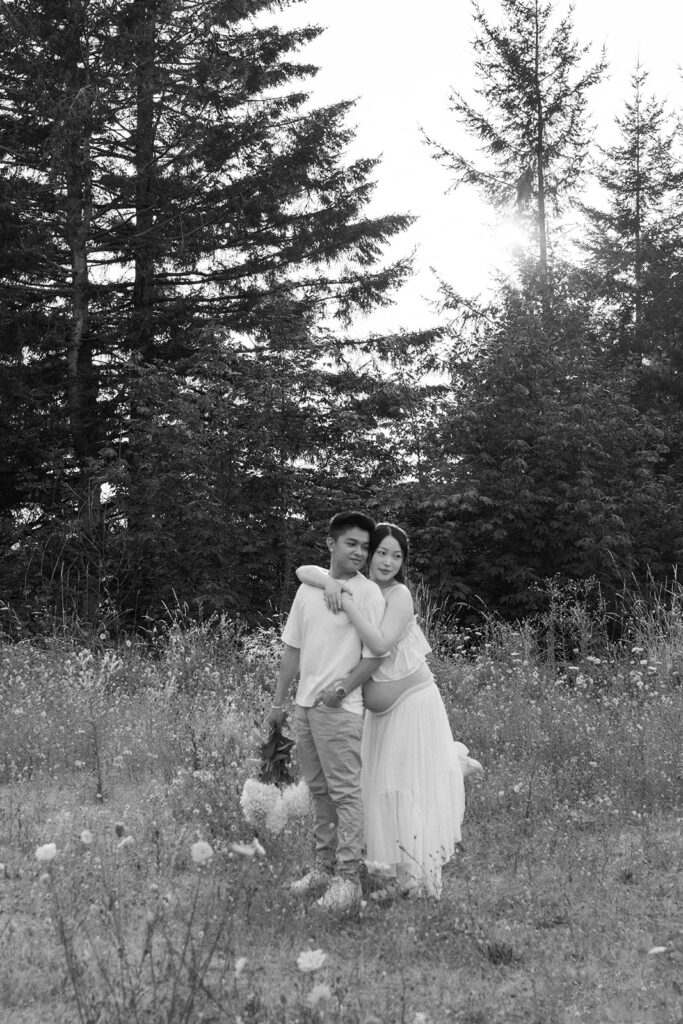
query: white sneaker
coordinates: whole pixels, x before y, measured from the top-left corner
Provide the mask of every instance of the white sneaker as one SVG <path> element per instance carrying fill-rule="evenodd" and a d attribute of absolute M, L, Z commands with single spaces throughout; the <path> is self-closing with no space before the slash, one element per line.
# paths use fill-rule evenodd
<path fill-rule="evenodd" d="M 314 903 L 317 907 L 324 910 L 341 911 L 349 909 L 358 905 L 362 897 L 362 889 L 358 880 L 341 876 L 335 876 L 324 894 Z"/>
<path fill-rule="evenodd" d="M 314 866 L 309 872 L 300 879 L 290 884 L 289 891 L 292 895 L 301 896 L 305 896 L 321 892 L 329 886 L 333 876 L 330 871 L 318 866 Z"/>

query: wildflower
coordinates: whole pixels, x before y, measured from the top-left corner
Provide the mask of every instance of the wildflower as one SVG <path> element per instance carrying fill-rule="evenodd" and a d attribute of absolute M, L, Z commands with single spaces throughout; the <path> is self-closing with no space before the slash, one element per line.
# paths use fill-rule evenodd
<path fill-rule="evenodd" d="M 311 990 L 306 999 L 307 1004 L 311 1007 L 316 1007 L 321 1003 L 328 1001 L 331 997 L 331 989 L 327 984 L 321 983 L 317 983 Z"/>
<path fill-rule="evenodd" d="M 57 848 L 55 843 L 48 843 L 37 847 L 35 856 L 38 861 L 51 861 L 57 856 Z"/>
<path fill-rule="evenodd" d="M 199 840 L 192 845 L 191 850 L 191 857 L 194 863 L 201 865 L 208 863 L 212 858 L 214 853 L 213 849 L 209 843 L 203 840 Z"/>
<path fill-rule="evenodd" d="M 667 946 L 654 946 L 648 951 L 648 955 L 657 955 L 662 953 L 667 952 L 668 948 Z"/>
<path fill-rule="evenodd" d="M 248 859 L 253 859 L 257 853 L 252 844 L 238 843 L 232 843 L 231 848 L 232 852 Z"/>
<path fill-rule="evenodd" d="M 311 973 L 321 968 L 327 959 L 327 954 L 320 949 L 314 950 L 301 951 L 297 959 L 297 968 L 303 973 Z"/>
<path fill-rule="evenodd" d="M 311 807 L 311 795 L 306 783 L 303 779 L 293 786 L 286 787 L 282 794 L 282 803 L 286 808 L 288 817 L 303 818 L 307 815 Z"/>
<path fill-rule="evenodd" d="M 89 830 L 85 829 L 80 833 L 80 839 L 81 843 L 85 846 L 89 846 L 93 843 L 93 838 L 92 834 Z"/>
<path fill-rule="evenodd" d="M 257 824 L 259 819 L 267 814 L 274 802 L 278 800 L 280 792 L 276 786 L 270 785 L 253 778 L 248 778 L 244 784 L 240 802 L 245 817 L 250 824 Z"/>
<path fill-rule="evenodd" d="M 117 850 L 121 850 L 133 845 L 134 841 L 132 835 L 128 835 L 121 839 L 117 845 Z"/>
<path fill-rule="evenodd" d="M 267 814 L 264 822 L 265 826 L 272 834 L 277 835 L 283 831 L 287 823 L 287 808 L 282 798 L 272 805 Z"/>
<path fill-rule="evenodd" d="M 240 976 L 244 970 L 249 960 L 245 957 L 240 957 L 236 959 L 234 968 L 236 977 Z"/>
<path fill-rule="evenodd" d="M 247 859 L 252 859 L 257 856 L 261 857 L 265 857 L 265 850 L 256 837 L 249 843 L 231 843 L 231 849 L 234 853 Z"/>

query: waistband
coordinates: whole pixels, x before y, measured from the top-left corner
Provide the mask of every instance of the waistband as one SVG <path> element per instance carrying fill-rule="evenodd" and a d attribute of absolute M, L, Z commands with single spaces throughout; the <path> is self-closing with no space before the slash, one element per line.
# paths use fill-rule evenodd
<path fill-rule="evenodd" d="M 379 712 L 369 711 L 365 713 L 380 717 L 389 714 L 395 710 L 399 704 L 425 690 L 436 685 L 433 675 L 430 674 L 430 678 L 426 680 L 416 683 L 403 693 L 399 695 L 392 705 L 384 711 Z"/>

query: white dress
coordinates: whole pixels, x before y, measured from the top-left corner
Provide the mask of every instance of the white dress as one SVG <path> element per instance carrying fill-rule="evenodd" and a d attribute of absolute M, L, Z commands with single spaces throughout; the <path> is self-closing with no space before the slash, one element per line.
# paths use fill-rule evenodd
<path fill-rule="evenodd" d="M 430 673 L 430 678 L 407 691 L 385 712 L 366 711 L 362 743 L 362 774 L 367 860 L 371 869 L 394 876 L 407 887 L 416 883 L 425 894 L 438 897 L 441 892 L 441 867 L 449 860 L 461 838 L 461 826 L 465 805 L 463 770 L 440 693 Z M 431 649 L 414 616 L 400 639 L 373 678 L 378 681 L 405 678 L 423 663 Z"/>

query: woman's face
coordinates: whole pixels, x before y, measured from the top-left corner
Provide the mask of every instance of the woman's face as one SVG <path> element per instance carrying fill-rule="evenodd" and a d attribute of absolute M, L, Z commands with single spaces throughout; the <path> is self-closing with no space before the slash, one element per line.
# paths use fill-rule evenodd
<path fill-rule="evenodd" d="M 379 584 L 388 583 L 395 578 L 403 563 L 403 554 L 398 541 L 392 536 L 387 536 L 380 543 L 374 552 L 370 562 L 369 571 L 370 578 Z"/>

